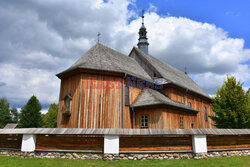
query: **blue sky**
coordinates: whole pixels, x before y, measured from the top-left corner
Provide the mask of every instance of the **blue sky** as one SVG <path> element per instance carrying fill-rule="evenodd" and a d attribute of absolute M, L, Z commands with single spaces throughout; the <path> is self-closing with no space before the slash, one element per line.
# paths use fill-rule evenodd
<path fill-rule="evenodd" d="M 145 9 L 145 24 L 148 33 L 149 47 L 149 53 L 183 72 L 186 66 L 188 75 L 202 88 L 209 94 L 213 94 L 220 85 L 229 73 L 244 83 L 244 90 L 250 87 L 250 21 L 250 1 L 244 0 L 122 0 L 64 0 L 60 1 L 42 0 L 0 0 L 0 96 L 6 97 L 12 106 L 20 108 L 24 106 L 28 99 L 33 95 L 37 96 L 45 111 L 51 103 L 58 103 L 60 80 L 55 75 L 69 67 L 97 42 L 97 33 L 101 31 L 101 43 L 116 50 L 128 55 L 132 47 L 138 43 L 138 31 L 141 24 L 141 10 Z"/>
<path fill-rule="evenodd" d="M 244 48 L 250 48 L 250 1 L 248 0 L 139 0 L 135 2 L 137 10 L 143 9 L 148 10 L 152 5 L 157 8 L 156 13 L 166 16 L 169 15 L 177 17 L 186 17 L 193 20 L 201 22 L 206 22 L 211 24 L 215 24 L 218 27 L 223 28 L 227 32 L 230 37 L 235 38 L 240 38 L 244 39 L 245 43 Z M 250 85 L 250 81 L 244 82 L 244 86 L 249 87 Z M 243 64 L 250 64 L 250 60 L 240 63 Z"/>
<path fill-rule="evenodd" d="M 150 6 L 150 4 L 157 7 L 157 13 L 161 15 L 167 15 L 168 13 L 172 16 L 181 17 L 185 17 L 201 22 L 205 22 L 210 23 L 222 28 L 229 33 L 229 36 L 235 38 L 244 38 L 245 42 L 245 47 L 250 48 L 250 21 L 249 23 L 250 15 L 250 0 L 137 0 L 136 3 L 138 9 L 148 9 Z"/>

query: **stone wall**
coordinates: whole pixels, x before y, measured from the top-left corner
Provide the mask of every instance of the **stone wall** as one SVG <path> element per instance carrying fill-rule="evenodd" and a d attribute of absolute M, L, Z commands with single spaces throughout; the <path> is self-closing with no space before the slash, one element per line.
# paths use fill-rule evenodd
<path fill-rule="evenodd" d="M 93 159 L 114 160 L 148 160 L 157 159 L 161 160 L 172 159 L 198 159 L 215 158 L 221 157 L 242 156 L 249 156 L 250 154 L 250 150 L 230 151 L 213 152 L 203 153 L 173 153 L 151 154 L 103 154 L 81 153 L 70 153 L 48 152 L 25 152 L 9 150 L 0 150 L 0 156 L 8 156 L 26 158 L 33 158 L 31 157 L 40 158 L 57 158 L 78 159 Z"/>

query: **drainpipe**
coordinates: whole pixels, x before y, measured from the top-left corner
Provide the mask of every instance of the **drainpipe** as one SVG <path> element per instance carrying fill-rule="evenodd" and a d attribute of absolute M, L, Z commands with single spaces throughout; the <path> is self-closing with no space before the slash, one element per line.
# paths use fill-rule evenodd
<path fill-rule="evenodd" d="M 134 130 L 135 126 L 135 115 L 134 108 L 132 106 L 133 118 L 133 125 L 132 127 Z"/>
<path fill-rule="evenodd" d="M 125 93 L 124 88 L 124 81 L 127 75 L 127 73 L 125 73 L 122 83 L 122 128 L 124 128 L 124 102 L 125 98 L 124 100 Z"/>

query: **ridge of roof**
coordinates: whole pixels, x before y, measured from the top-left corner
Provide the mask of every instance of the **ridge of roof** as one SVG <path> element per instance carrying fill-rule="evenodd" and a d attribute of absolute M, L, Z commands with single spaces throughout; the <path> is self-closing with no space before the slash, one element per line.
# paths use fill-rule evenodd
<path fill-rule="evenodd" d="M 151 77 L 144 70 L 139 64 L 136 60 L 117 51 L 102 44 L 98 43 L 97 43 L 82 56 L 70 67 L 64 71 L 56 75 L 58 76 L 58 77 L 63 74 L 76 69 L 85 69 L 107 71 L 112 72 L 125 73 L 129 75 L 144 79 L 151 79 Z"/>
<path fill-rule="evenodd" d="M 191 111 L 198 113 L 200 111 L 198 111 L 194 109 L 190 108 L 184 104 L 176 102 L 172 100 L 160 92 L 159 91 L 148 88 L 147 88 L 145 89 L 144 89 L 142 93 L 141 93 L 137 99 L 132 105 L 133 108 L 140 107 L 150 106 L 163 104 L 179 108 Z"/>
<path fill-rule="evenodd" d="M 134 46 L 130 54 L 132 53 L 133 49 L 148 63 L 165 79 L 170 83 L 172 83 L 178 86 L 189 89 L 191 91 L 211 99 L 207 93 L 187 75 L 183 72 L 164 62 L 156 58 L 151 55 L 147 55 L 138 48 Z"/>

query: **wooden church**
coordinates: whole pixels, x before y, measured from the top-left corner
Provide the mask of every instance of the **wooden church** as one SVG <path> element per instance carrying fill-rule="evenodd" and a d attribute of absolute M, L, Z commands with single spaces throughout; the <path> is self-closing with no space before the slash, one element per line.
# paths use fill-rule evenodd
<path fill-rule="evenodd" d="M 133 128 L 172 129 L 209 128 L 215 128 L 212 121 L 208 116 L 214 114 L 210 106 L 211 100 L 208 94 L 203 90 L 185 73 L 148 54 L 148 49 L 147 32 L 143 20 L 144 16 L 142 16 L 142 25 L 139 31 L 139 37 L 138 48 L 134 46 L 128 56 L 121 53 L 99 43 L 94 46 L 69 68 L 57 75 L 61 80 L 58 116 L 58 128 Z"/>

